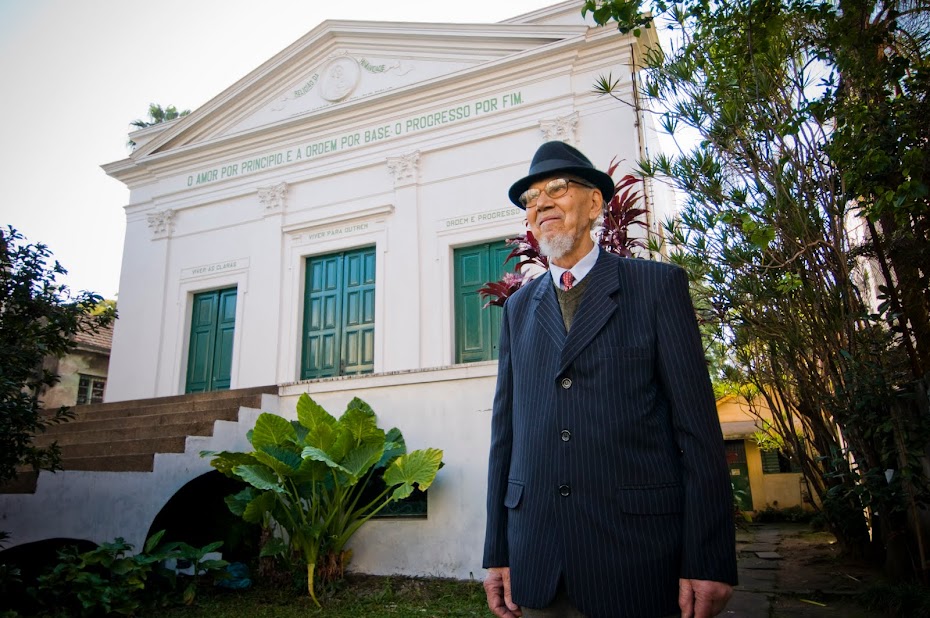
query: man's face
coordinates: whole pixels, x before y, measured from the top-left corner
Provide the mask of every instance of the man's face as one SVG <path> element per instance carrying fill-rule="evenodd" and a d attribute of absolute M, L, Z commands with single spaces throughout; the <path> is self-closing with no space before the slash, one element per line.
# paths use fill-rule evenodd
<path fill-rule="evenodd" d="M 540 191 L 534 204 L 528 204 L 526 210 L 528 227 L 545 253 L 559 265 L 564 261 L 570 261 L 572 265 L 589 252 L 593 246 L 590 231 L 592 223 L 600 216 L 602 208 L 602 199 L 599 191 L 575 182 L 568 183 L 565 193 L 555 198 L 550 197 L 544 189 L 555 178 L 563 178 L 562 174 L 534 182 L 529 188 Z"/>

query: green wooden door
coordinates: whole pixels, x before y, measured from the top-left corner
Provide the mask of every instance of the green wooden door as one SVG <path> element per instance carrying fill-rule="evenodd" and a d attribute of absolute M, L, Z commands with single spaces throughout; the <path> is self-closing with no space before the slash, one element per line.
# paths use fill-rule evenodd
<path fill-rule="evenodd" d="M 498 355 L 497 347 L 500 328 L 501 308 L 492 306 L 485 308 L 486 300 L 477 293 L 486 283 L 499 280 L 513 264 L 503 265 L 511 249 L 504 240 L 461 248 L 454 251 L 455 340 L 455 362 L 462 363 L 496 359 Z"/>
<path fill-rule="evenodd" d="M 727 460 L 734 496 L 741 510 L 746 511 L 753 510 L 752 494 L 748 467 L 745 449 L 745 443 L 741 440 L 726 440 L 725 444 Z"/>
<path fill-rule="evenodd" d="M 375 251 L 373 247 L 349 252 L 308 258 L 306 271 L 301 369 L 301 379 L 308 379 L 373 372 L 374 365 Z"/>
<path fill-rule="evenodd" d="M 237 295 L 237 288 L 224 289 L 194 295 L 193 303 L 186 383 L 186 393 L 199 392 L 230 389 L 230 384 Z"/>

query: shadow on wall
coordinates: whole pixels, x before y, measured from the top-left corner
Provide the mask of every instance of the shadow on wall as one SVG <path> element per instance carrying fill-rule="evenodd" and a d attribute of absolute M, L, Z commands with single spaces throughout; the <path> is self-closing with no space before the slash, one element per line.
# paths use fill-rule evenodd
<path fill-rule="evenodd" d="M 260 527 L 246 522 L 231 512 L 225 502 L 225 498 L 242 490 L 246 484 L 227 477 L 216 471 L 211 471 L 192 480 L 185 485 L 168 501 L 155 518 L 147 533 L 146 538 L 161 530 L 166 530 L 162 542 L 182 541 L 198 548 L 216 541 L 222 541 L 223 545 L 219 550 L 223 555 L 223 560 L 247 562 L 257 557 L 259 552 Z"/>

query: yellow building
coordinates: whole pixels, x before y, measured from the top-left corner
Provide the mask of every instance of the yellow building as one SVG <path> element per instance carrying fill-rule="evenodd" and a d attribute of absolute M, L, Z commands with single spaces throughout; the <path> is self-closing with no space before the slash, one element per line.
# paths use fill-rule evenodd
<path fill-rule="evenodd" d="M 732 482 L 735 489 L 744 493 L 739 495 L 743 511 L 758 511 L 770 507 L 782 509 L 795 506 L 810 507 L 810 493 L 800 470 L 782 454 L 775 451 L 764 451 L 760 449 L 754 435 L 763 426 L 763 420 L 771 420 L 771 412 L 762 400 L 755 403 L 756 410 L 752 411 L 747 400 L 738 396 L 728 396 L 717 400 L 717 411 L 725 441 Z"/>

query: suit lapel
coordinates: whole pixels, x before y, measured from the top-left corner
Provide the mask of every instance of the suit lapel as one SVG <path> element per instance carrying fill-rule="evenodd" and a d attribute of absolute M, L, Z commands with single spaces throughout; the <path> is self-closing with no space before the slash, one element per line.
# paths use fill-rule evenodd
<path fill-rule="evenodd" d="M 550 273 L 547 271 L 534 281 L 536 287 L 533 291 L 535 307 L 535 315 L 537 322 L 545 333 L 551 338 L 557 350 L 562 350 L 566 337 L 565 328 Z"/>
<path fill-rule="evenodd" d="M 619 258 L 607 253 L 602 250 L 594 266 L 587 276 L 590 280 L 581 303 L 574 316 L 571 329 L 565 338 L 560 359 L 559 375 L 563 372 L 602 329 L 618 308 L 616 299 L 611 297 L 620 287 Z M 552 294 L 559 323 L 564 334 L 564 327 L 553 289 Z"/>

